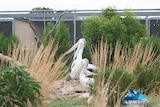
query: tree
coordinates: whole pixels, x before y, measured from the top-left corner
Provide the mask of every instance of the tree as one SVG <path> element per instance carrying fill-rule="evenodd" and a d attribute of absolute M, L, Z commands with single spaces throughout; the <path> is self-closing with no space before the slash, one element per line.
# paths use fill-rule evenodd
<path fill-rule="evenodd" d="M 138 19 L 134 16 L 134 14 L 126 10 L 124 13 L 125 16 L 122 20 L 122 22 L 126 28 L 125 35 L 122 39 L 123 42 L 128 43 L 135 44 L 135 42 L 137 42 L 143 38 L 144 38 L 148 37 L 148 33 L 146 32 L 148 32 L 144 25 L 142 25 Z"/>
<path fill-rule="evenodd" d="M 127 44 L 134 45 L 134 43 L 140 40 L 140 39 L 148 36 L 147 30 L 133 14 L 127 10 L 125 10 L 125 13 L 123 18 L 120 16 L 118 12 L 114 9 L 109 7 L 103 10 L 102 11 L 102 16 L 98 17 L 99 16 L 93 16 L 83 21 L 82 26 L 82 34 L 87 40 L 87 46 L 96 45 L 103 36 L 104 40 L 107 40 L 107 43 L 112 43 L 114 47 L 117 41 L 117 40 L 121 40 L 124 46 Z"/>
<path fill-rule="evenodd" d="M 45 13 L 52 13 L 53 9 L 52 8 L 40 7 L 36 7 L 34 8 L 33 8 L 31 13 L 44 13 L 45 10 Z"/>
<path fill-rule="evenodd" d="M 42 43 L 45 45 L 47 45 L 50 41 L 51 40 L 53 39 L 54 41 L 53 47 L 57 45 L 55 44 L 59 44 L 60 47 L 59 48 L 56 54 L 57 57 L 63 53 L 65 53 L 69 48 L 71 44 L 70 39 L 69 29 L 62 20 L 61 22 L 60 20 L 60 22 L 51 33 L 51 35 L 48 35 L 49 31 L 50 32 L 54 25 L 52 22 L 49 23 L 44 32 L 44 36 L 42 38 Z"/>

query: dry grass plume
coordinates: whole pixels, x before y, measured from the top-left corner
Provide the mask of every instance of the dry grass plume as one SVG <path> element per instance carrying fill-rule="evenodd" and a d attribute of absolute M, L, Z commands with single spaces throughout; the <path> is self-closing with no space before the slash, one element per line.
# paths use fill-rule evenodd
<path fill-rule="evenodd" d="M 127 92 L 131 85 L 134 81 L 132 81 L 128 87 L 121 93 L 118 92 L 119 85 L 118 85 L 123 76 L 123 73 L 119 78 L 119 79 L 115 85 L 111 87 L 111 80 L 114 74 L 116 69 L 122 69 L 126 72 L 133 74 L 134 70 L 137 68 L 138 64 L 140 64 L 145 67 L 150 67 L 155 64 L 156 61 L 159 60 L 159 55 L 157 58 L 156 56 L 156 52 L 153 48 L 153 47 L 152 43 L 151 45 L 142 46 L 142 44 L 141 43 L 137 43 L 134 48 L 122 47 L 121 43 L 119 40 L 116 44 L 115 49 L 113 49 L 112 45 L 108 45 L 108 44 L 101 41 L 98 45 L 93 48 L 92 47 L 91 55 L 92 63 L 99 67 L 98 72 L 98 77 L 96 77 L 95 92 L 92 97 L 95 103 L 94 102 L 94 107 L 109 107 L 109 99 L 112 97 L 114 99 L 112 95 L 114 94 L 115 100 L 113 101 L 115 107 L 120 107 L 121 101 L 125 94 Z M 107 70 L 111 70 L 111 73 L 107 80 L 106 81 L 105 74 Z"/>

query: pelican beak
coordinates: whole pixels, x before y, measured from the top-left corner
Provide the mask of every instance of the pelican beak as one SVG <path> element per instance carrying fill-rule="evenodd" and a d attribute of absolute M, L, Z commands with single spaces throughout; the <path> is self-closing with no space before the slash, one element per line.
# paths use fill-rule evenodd
<path fill-rule="evenodd" d="M 67 54 L 69 54 L 70 53 L 78 47 L 79 43 L 78 42 L 72 46 L 66 53 Z"/>

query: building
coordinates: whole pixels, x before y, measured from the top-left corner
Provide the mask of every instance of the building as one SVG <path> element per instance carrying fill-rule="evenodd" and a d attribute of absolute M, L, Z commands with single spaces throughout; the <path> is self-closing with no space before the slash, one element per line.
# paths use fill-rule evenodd
<path fill-rule="evenodd" d="M 37 35 L 39 39 L 42 37 L 43 33 L 43 31 L 48 22 L 52 21 L 53 22 L 55 23 L 58 22 L 59 18 L 60 17 L 66 24 L 69 27 L 71 36 L 71 40 L 73 44 L 80 38 L 82 37 L 81 30 L 81 23 L 84 19 L 85 18 L 93 15 L 97 15 L 99 16 L 101 15 L 101 11 L 99 10 L 80 10 L 60 11 L 54 11 L 50 10 L 48 11 L 46 10 L 42 11 L 43 10 L 39 11 L 0 11 L 0 32 L 2 32 L 8 37 L 13 34 L 14 35 L 18 36 L 22 43 L 25 48 L 30 47 L 34 47 L 35 45 L 35 40 L 34 38 L 35 34 L 33 30 L 31 28 L 29 24 L 29 22 L 30 20 L 37 33 Z M 156 10 L 141 9 L 137 10 L 133 10 L 136 16 L 141 17 L 140 20 L 140 22 L 144 25 L 145 25 L 148 30 L 150 35 L 156 35 L 160 36 L 160 10 Z M 117 10 L 122 17 L 123 15 L 124 10 Z"/>

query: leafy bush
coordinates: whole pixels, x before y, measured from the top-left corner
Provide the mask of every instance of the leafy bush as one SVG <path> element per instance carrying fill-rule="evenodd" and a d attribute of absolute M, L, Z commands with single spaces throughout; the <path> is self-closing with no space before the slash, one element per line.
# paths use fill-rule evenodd
<path fill-rule="evenodd" d="M 55 44 L 59 44 L 59 48 L 57 52 L 56 53 L 56 57 L 59 57 L 61 54 L 66 52 L 69 48 L 71 44 L 70 39 L 69 29 L 65 24 L 65 23 L 61 21 L 53 31 L 52 33 L 51 31 L 51 35 L 48 35 L 52 28 L 53 28 L 54 24 L 51 22 L 49 23 L 44 32 L 44 36 L 42 38 L 42 43 L 45 45 L 47 45 L 53 38 L 54 42 L 53 47 L 58 45 Z"/>
<path fill-rule="evenodd" d="M 129 43 L 131 46 L 135 44 L 136 43 L 142 39 L 140 38 L 144 38 L 149 37 L 148 31 L 147 30 L 145 26 L 141 24 L 138 18 L 136 18 L 136 16 L 131 12 L 128 11 L 130 10 L 126 10 L 124 13 L 124 18 L 122 18 L 122 22 L 126 29 L 124 33 L 126 34 L 121 38 L 122 40 L 123 43 L 124 41 L 123 45 L 125 45 Z"/>
<path fill-rule="evenodd" d="M 103 71 L 103 70 L 100 72 L 98 74 L 95 78 L 96 78 L 96 82 L 94 87 L 90 90 L 93 92 L 91 93 L 95 95 L 95 99 L 98 100 L 99 100 L 99 102 L 95 102 L 95 106 L 97 107 L 102 106 L 104 107 L 105 106 L 101 104 L 104 103 L 106 105 L 114 106 L 115 103 L 119 101 L 117 100 L 121 100 L 120 97 L 125 95 L 123 95 L 126 89 L 127 91 L 130 85 L 130 88 L 133 84 L 135 79 L 135 77 L 131 74 L 122 69 L 118 68 L 114 69 L 110 68 L 108 68 Z M 104 102 L 100 100 L 104 99 L 105 98 Z M 100 98 L 98 97 L 104 97 L 104 98 Z M 100 103 L 100 104 L 97 103 L 101 102 Z M 96 105 L 98 104 L 99 106 Z M 97 98 L 99 99 L 96 99 Z"/>
<path fill-rule="evenodd" d="M 22 107 L 29 107 L 26 105 L 30 102 L 33 107 L 37 107 L 38 104 L 41 105 L 41 102 L 39 98 L 41 96 L 40 91 L 41 88 L 39 82 L 38 82 L 33 78 L 25 71 L 23 66 L 15 66 L 14 68 L 8 67 L 3 67 L 0 73 L 0 106 L 7 107 L 14 107 L 16 105 Z"/>
<path fill-rule="evenodd" d="M 6 55 L 7 54 L 9 49 L 13 47 L 13 45 L 15 45 L 19 43 L 19 39 L 15 36 L 13 35 L 9 37 L 10 38 L 5 37 L 3 33 L 0 33 L 0 53 L 2 53 Z"/>
<path fill-rule="evenodd" d="M 106 75 L 105 73 L 106 81 L 108 79 L 110 75 L 112 75 L 113 72 L 113 75 L 111 79 L 111 87 L 114 87 L 118 82 L 118 86 L 116 86 L 120 88 L 119 89 L 119 90 L 116 90 L 122 92 L 129 86 L 127 85 L 131 85 L 129 84 L 136 78 L 134 76 L 125 71 L 121 69 L 116 69 L 115 71 L 111 70 L 106 70 Z M 119 88 L 116 88 L 117 89 L 118 89 Z"/>
<path fill-rule="evenodd" d="M 145 93 L 148 94 L 155 88 L 156 88 L 160 87 L 160 82 L 159 84 L 160 78 L 159 79 L 160 75 L 160 62 L 158 62 L 152 67 L 147 69 L 144 67 L 140 66 L 136 69 L 135 74 L 136 75 L 140 74 L 139 75 L 137 79 L 137 84 L 136 82 L 137 87 L 138 87 L 143 90 L 144 90 Z"/>
<path fill-rule="evenodd" d="M 153 45 L 155 50 L 157 51 L 156 55 L 159 55 L 160 53 L 160 38 L 157 36 L 156 36 L 152 35 L 154 36 L 142 38 L 141 41 L 144 46 L 146 46 L 148 44 L 152 44 Z"/>
<path fill-rule="evenodd" d="M 142 38 L 148 37 L 148 33 L 147 30 L 144 25 L 141 24 L 138 18 L 136 18 L 132 12 L 130 12 L 127 10 L 126 9 L 124 13 L 124 17 L 121 17 L 117 11 L 115 9 L 111 8 L 107 8 L 102 11 L 102 16 L 93 16 L 89 18 L 88 18 L 82 22 L 82 27 L 81 25 L 82 33 L 83 37 L 86 38 L 87 42 L 86 48 L 87 47 L 96 46 L 99 42 L 103 36 L 104 41 L 107 41 L 108 44 L 112 44 L 114 50 L 114 48 L 117 41 L 118 40 L 120 40 L 122 42 L 122 46 L 125 46 L 129 44 L 131 46 L 132 46 Z M 87 58 L 90 56 L 88 55 L 86 56 L 88 56 Z"/>

